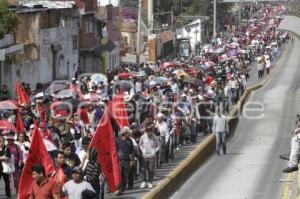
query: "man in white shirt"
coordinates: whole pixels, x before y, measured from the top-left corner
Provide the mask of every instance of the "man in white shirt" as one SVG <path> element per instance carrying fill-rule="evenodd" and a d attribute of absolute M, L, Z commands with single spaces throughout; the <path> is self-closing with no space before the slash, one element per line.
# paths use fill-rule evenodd
<path fill-rule="evenodd" d="M 221 112 L 218 108 L 217 113 L 218 114 L 214 117 L 213 122 L 213 133 L 215 134 L 216 138 L 216 152 L 218 156 L 220 153 L 220 149 L 222 145 L 223 150 L 223 154 L 226 154 L 226 135 L 228 131 L 228 125 L 226 119 L 226 117 L 222 114 L 221 113 Z"/>
<path fill-rule="evenodd" d="M 168 147 L 169 141 L 170 136 L 168 126 L 166 122 L 164 120 L 165 117 L 164 114 L 160 113 L 158 113 L 157 118 L 156 127 L 159 133 L 160 137 L 161 149 L 160 147 L 159 154 L 159 162 L 161 165 L 164 161 L 166 162 L 168 158 L 168 153 L 167 155 L 168 150 L 167 150 L 169 146 Z"/>
<path fill-rule="evenodd" d="M 80 167 L 74 167 L 72 171 L 72 180 L 69 181 L 63 185 L 62 190 L 63 195 L 67 197 L 67 199 L 81 199 L 82 197 L 82 192 L 86 190 L 91 190 L 89 191 L 95 192 L 91 185 L 91 184 L 84 180 L 83 179 L 83 173 Z"/>

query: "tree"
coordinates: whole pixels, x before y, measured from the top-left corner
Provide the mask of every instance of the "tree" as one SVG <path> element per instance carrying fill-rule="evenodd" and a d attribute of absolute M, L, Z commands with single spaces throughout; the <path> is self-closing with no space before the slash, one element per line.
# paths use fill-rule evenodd
<path fill-rule="evenodd" d="M 15 31 L 17 27 L 18 23 L 18 20 L 15 14 L 9 10 L 7 5 L 6 1 L 2 0 L 0 0 L 0 39 L 4 37 L 5 34 L 11 33 Z"/>
<path fill-rule="evenodd" d="M 295 0 L 293 1 L 292 1 L 288 7 L 289 9 L 289 14 L 292 15 L 299 17 L 300 17 L 300 0 Z"/>

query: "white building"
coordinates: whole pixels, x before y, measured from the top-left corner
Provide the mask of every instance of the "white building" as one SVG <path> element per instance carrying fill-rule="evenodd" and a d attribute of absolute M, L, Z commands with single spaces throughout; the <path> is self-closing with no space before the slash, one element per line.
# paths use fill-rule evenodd
<path fill-rule="evenodd" d="M 185 38 L 190 40 L 190 45 L 193 52 L 195 49 L 195 45 L 198 43 L 205 43 L 207 39 L 208 33 L 207 35 L 207 30 L 205 26 L 206 26 L 203 20 L 199 19 L 197 19 L 186 25 L 182 28 L 176 30 L 177 39 L 181 39 Z"/>

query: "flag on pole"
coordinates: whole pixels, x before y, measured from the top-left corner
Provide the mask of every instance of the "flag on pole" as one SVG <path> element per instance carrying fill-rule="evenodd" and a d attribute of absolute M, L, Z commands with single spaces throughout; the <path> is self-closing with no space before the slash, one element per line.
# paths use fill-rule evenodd
<path fill-rule="evenodd" d="M 17 115 L 16 128 L 18 133 L 24 132 L 25 131 L 24 128 L 23 121 L 20 113 L 19 111 Z"/>
<path fill-rule="evenodd" d="M 96 150 L 98 154 L 97 158 L 101 166 L 101 168 L 108 181 L 108 185 L 110 189 L 111 192 L 115 192 L 121 181 L 120 167 L 119 162 L 118 156 L 115 143 L 115 139 L 110 119 L 108 112 L 108 109 L 105 109 L 104 113 L 99 124 L 99 125 L 96 130 L 93 138 L 91 142 L 90 147 L 94 147 Z"/>
<path fill-rule="evenodd" d="M 124 96 L 122 95 L 117 95 L 109 102 L 108 107 L 109 105 L 109 110 L 110 114 L 112 117 L 116 122 L 120 129 L 121 129 L 126 126 L 129 126 L 128 116 L 126 108 L 126 105 L 124 101 Z"/>
<path fill-rule="evenodd" d="M 40 133 L 37 127 L 38 126 L 36 126 L 32 136 L 32 140 L 30 145 L 30 149 L 27 158 L 26 162 L 21 175 L 19 187 L 18 199 L 28 199 L 30 195 L 31 188 L 33 183 L 32 172 L 32 166 L 37 164 L 41 164 L 44 166 L 46 173 L 47 176 L 53 172 L 54 168 L 50 157 L 47 151 Z"/>
<path fill-rule="evenodd" d="M 16 95 L 18 99 L 18 101 L 21 105 L 24 104 L 27 106 L 30 104 L 30 99 L 26 92 L 22 87 L 19 82 L 20 81 L 16 81 Z"/>

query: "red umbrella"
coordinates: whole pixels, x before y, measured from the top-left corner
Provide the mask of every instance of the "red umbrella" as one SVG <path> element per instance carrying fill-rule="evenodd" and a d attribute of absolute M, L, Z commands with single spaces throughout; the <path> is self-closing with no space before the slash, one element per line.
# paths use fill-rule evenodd
<path fill-rule="evenodd" d="M 15 132 L 17 132 L 17 130 L 13 124 L 5 120 L 0 120 L 0 129 L 6 129 L 11 130 Z"/>
<path fill-rule="evenodd" d="M 0 109 L 12 110 L 17 109 L 18 109 L 18 106 L 12 102 L 14 100 L 8 100 L 4 101 L 1 101 L 0 104 Z"/>
<path fill-rule="evenodd" d="M 120 73 L 117 75 L 119 79 L 129 79 L 130 75 L 130 73 L 124 72 L 122 73 Z"/>
<path fill-rule="evenodd" d="M 200 71 L 200 70 L 194 67 L 190 67 L 192 68 L 187 68 L 183 69 L 184 71 L 190 75 L 195 75 L 199 73 Z"/>

